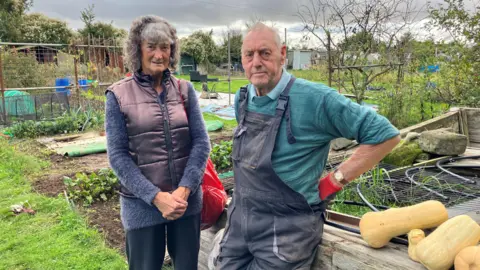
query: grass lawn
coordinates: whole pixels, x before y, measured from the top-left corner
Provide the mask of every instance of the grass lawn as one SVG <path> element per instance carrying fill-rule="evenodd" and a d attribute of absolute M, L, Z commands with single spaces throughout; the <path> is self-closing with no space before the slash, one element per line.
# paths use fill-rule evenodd
<path fill-rule="evenodd" d="M 219 121 L 223 122 L 224 126 L 223 129 L 231 130 L 237 126 L 238 125 L 236 120 L 235 119 L 231 120 L 228 120 L 221 118 L 214 114 L 210 113 L 203 113 L 203 117 L 205 121 L 219 120 Z"/>
<path fill-rule="evenodd" d="M 0 269 L 127 269 L 125 259 L 116 251 L 107 247 L 99 233 L 93 229 L 87 227 L 86 223 L 81 216 L 70 208 L 64 198 L 51 198 L 40 195 L 32 191 L 28 177 L 34 177 L 35 173 L 47 168 L 49 163 L 33 157 L 18 153 L 4 139 L 0 139 L 0 202 L 0 234 L 2 238 L 0 242 Z M 15 216 L 9 210 L 11 205 L 27 202 L 31 208 L 37 212 L 34 216 L 25 213 Z"/>
<path fill-rule="evenodd" d="M 328 85 L 328 82 L 323 79 L 324 75 L 319 73 L 321 71 L 311 70 L 298 70 L 294 71 L 292 70 L 287 71 L 292 74 L 297 78 L 301 78 Z M 235 93 L 243 86 L 247 85 L 250 82 L 244 77 L 231 77 L 231 93 Z M 209 89 L 213 89 L 215 85 L 215 92 L 225 93 L 229 93 L 228 81 L 221 81 L 219 82 L 208 82 Z M 202 83 L 198 82 L 193 82 L 194 87 L 198 91 L 202 91 Z M 221 80 L 226 80 L 229 78 L 225 76 L 215 76 L 209 75 L 208 78 L 218 78 Z M 175 75 L 176 77 L 181 78 L 186 80 L 190 80 L 190 75 Z"/>
<path fill-rule="evenodd" d="M 214 91 L 221 93 L 229 93 L 229 88 L 228 81 L 220 81 L 218 82 L 208 82 L 208 88 L 213 91 L 213 87 L 215 87 Z M 240 88 L 241 87 L 246 85 L 249 83 L 247 79 L 243 78 L 236 78 L 232 77 L 231 80 L 231 93 L 236 93 Z M 202 83 L 200 82 L 192 82 L 194 86 L 194 88 L 198 91 L 202 91 Z M 186 80 L 190 80 L 190 76 L 188 75 L 175 75 L 178 77 Z M 210 75 L 207 77 L 212 78 L 218 78 L 221 80 L 225 80 L 229 78 L 227 77 L 215 76 L 210 76 Z"/>

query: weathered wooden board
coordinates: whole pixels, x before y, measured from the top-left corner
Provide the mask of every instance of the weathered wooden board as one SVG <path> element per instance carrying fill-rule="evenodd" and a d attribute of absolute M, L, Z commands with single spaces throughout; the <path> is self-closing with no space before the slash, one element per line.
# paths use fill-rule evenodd
<path fill-rule="evenodd" d="M 407 248 L 408 247 L 392 243 L 381 249 L 375 249 L 371 248 L 363 241 L 359 235 L 325 225 L 322 243 L 319 247 L 314 263 L 311 270 L 340 270 L 389 269 L 396 270 L 419 269 L 425 269 L 422 265 L 409 259 Z M 219 227 L 215 227 L 201 232 L 201 250 L 199 256 L 199 270 L 209 270 L 208 265 L 208 257 L 213 245 L 213 241 L 215 234 L 219 231 Z"/>
<path fill-rule="evenodd" d="M 468 126 L 469 138 L 471 143 L 475 144 L 479 144 L 480 142 L 480 109 L 464 109 L 466 115 Z"/>
<path fill-rule="evenodd" d="M 449 218 L 460 215 L 467 215 L 469 216 L 479 224 L 480 224 L 480 198 L 478 198 L 466 202 L 461 204 L 459 204 L 447 209 L 449 216 Z"/>
<path fill-rule="evenodd" d="M 373 249 L 368 246 L 359 235 L 342 230 L 329 226 L 325 226 L 322 244 L 318 250 L 316 259 L 311 270 L 334 270 L 387 269 L 397 270 L 404 269 L 425 269 L 422 265 L 409 259 L 407 247 L 396 244 L 389 244 L 385 247 L 380 249 Z"/>
<path fill-rule="evenodd" d="M 402 137 L 403 137 L 410 132 L 416 132 L 420 133 L 427 130 L 432 130 L 442 128 L 452 128 L 454 132 L 459 133 L 459 120 L 458 111 L 453 111 L 442 115 L 415 125 L 405 128 L 399 131 Z"/>

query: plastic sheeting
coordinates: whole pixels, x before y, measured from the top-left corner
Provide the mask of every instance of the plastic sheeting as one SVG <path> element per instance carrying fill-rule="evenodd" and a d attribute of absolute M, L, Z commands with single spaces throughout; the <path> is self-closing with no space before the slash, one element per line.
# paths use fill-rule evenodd
<path fill-rule="evenodd" d="M 210 113 L 214 114 L 224 119 L 229 120 L 235 119 L 235 114 L 234 107 L 232 106 L 222 106 L 215 104 L 209 104 L 200 108 L 202 112 Z"/>

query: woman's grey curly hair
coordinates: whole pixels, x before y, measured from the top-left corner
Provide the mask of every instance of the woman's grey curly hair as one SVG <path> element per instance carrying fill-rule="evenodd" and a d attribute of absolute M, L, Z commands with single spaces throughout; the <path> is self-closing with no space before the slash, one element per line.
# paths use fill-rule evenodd
<path fill-rule="evenodd" d="M 142 69 L 141 61 L 142 57 L 141 50 L 141 45 L 143 40 L 157 44 L 170 44 L 171 48 L 170 62 L 169 64 L 171 69 L 175 70 L 180 58 L 179 38 L 178 40 L 176 29 L 163 18 L 153 15 L 138 17 L 133 21 L 126 41 L 124 45 L 124 60 L 126 65 L 132 73 Z"/>

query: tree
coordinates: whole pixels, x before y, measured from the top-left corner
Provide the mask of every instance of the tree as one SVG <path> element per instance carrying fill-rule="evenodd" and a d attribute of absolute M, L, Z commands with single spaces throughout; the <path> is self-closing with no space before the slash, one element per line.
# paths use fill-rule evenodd
<path fill-rule="evenodd" d="M 219 49 L 221 54 L 221 61 L 224 62 L 228 62 L 228 35 L 230 35 L 230 45 L 231 61 L 234 62 L 240 62 L 241 60 L 241 49 L 243 41 L 243 36 L 240 29 L 228 29 L 227 31 L 223 33 L 223 40 L 222 44 Z"/>
<path fill-rule="evenodd" d="M 81 12 L 81 19 L 83 23 L 84 21 L 85 27 L 79 30 L 79 34 L 83 37 L 84 41 L 88 41 L 89 36 L 92 38 L 103 39 L 101 40 L 116 39 L 121 39 L 127 36 L 126 30 L 117 28 L 113 26 L 113 22 L 107 23 L 95 21 L 94 5 L 90 5 Z"/>
<path fill-rule="evenodd" d="M 42 14 L 34 13 L 32 14 L 24 15 L 23 24 L 21 28 L 22 42 L 41 43 L 52 43 L 69 44 L 73 36 L 73 31 L 68 27 L 66 22 L 50 18 Z"/>
<path fill-rule="evenodd" d="M 258 16 L 256 13 L 254 16 L 250 16 L 250 18 L 249 20 L 245 22 L 245 26 L 248 30 L 250 28 L 257 23 L 263 23 L 270 27 L 274 28 L 276 27 L 276 23 L 274 22 L 267 23 L 267 22 L 262 16 Z"/>
<path fill-rule="evenodd" d="M 444 0 L 444 3 L 437 8 L 431 5 L 429 7 L 429 14 L 433 21 L 433 25 L 440 27 L 440 28 L 448 31 L 455 39 L 464 38 L 468 41 L 473 42 L 478 44 L 480 41 L 480 7 L 478 4 L 474 4 L 474 8 L 473 13 L 465 8 L 465 2 L 462 0 Z"/>
<path fill-rule="evenodd" d="M 435 90 L 439 99 L 449 104 L 455 104 L 471 106 L 480 106 L 480 77 L 478 73 L 480 69 L 480 46 L 478 45 L 480 41 L 480 6 L 474 4 L 474 10 L 468 10 L 465 6 L 466 1 L 460 0 L 444 0 L 444 3 L 437 7 L 429 5 L 429 12 L 433 25 L 449 32 L 455 41 L 442 51 L 450 58 L 441 66 L 438 86 Z"/>
<path fill-rule="evenodd" d="M 125 37 L 126 37 L 127 33 L 124 29 L 120 29 L 113 26 L 112 23 L 94 22 L 93 24 L 83 29 L 79 30 L 80 35 L 86 39 L 88 39 L 89 34 L 91 38 L 109 39 L 121 39 Z"/>
<path fill-rule="evenodd" d="M 332 58 L 332 67 L 341 67 L 346 79 L 337 80 L 344 89 L 350 88 L 355 96 L 358 103 L 362 103 L 367 86 L 378 77 L 391 71 L 395 68 L 398 60 L 394 53 L 397 35 L 413 21 L 414 15 L 412 5 L 413 0 L 391 0 L 386 2 L 382 0 L 347 0 L 343 1 L 329 0 L 310 0 L 308 4 L 299 6 L 297 15 L 302 21 L 305 33 L 314 37 L 329 51 Z M 378 65 L 374 68 L 364 67 L 373 64 Z"/>
<path fill-rule="evenodd" d="M 87 32 L 87 34 L 92 32 L 92 29 L 91 29 L 95 19 L 94 8 L 94 4 L 90 5 L 82 11 L 81 12 L 81 18 L 82 22 L 84 22 L 85 26 L 86 27 L 82 30 Z"/>
<path fill-rule="evenodd" d="M 3 41 L 16 42 L 20 41 L 21 37 L 21 28 L 23 16 L 28 9 L 32 6 L 33 0 L 0 0 L 0 40 Z"/>
<path fill-rule="evenodd" d="M 209 72 L 214 70 L 215 64 L 219 64 L 221 60 L 221 56 L 218 52 L 218 49 L 213 39 L 213 30 L 209 32 L 197 31 L 193 33 L 188 37 L 181 40 L 181 51 L 193 57 L 196 64 L 199 64 L 205 66 Z"/>

